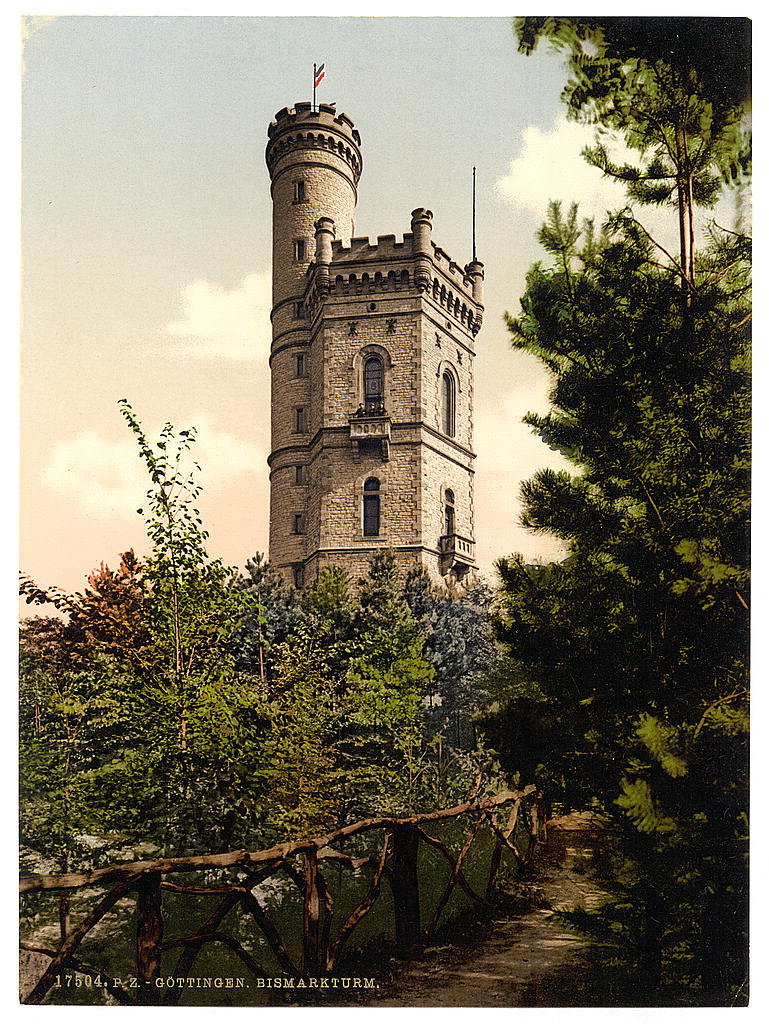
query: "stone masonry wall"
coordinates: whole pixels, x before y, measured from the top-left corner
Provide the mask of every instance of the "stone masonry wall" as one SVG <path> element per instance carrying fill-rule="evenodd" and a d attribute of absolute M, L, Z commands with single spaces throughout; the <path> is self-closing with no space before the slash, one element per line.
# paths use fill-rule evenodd
<path fill-rule="evenodd" d="M 472 280 L 435 243 L 419 248 L 414 233 L 378 236 L 376 244 L 354 236 L 356 184 L 360 166 L 356 135 L 349 120 L 322 105 L 318 114 L 299 104 L 295 112 L 280 111 L 270 131 L 268 154 L 273 196 L 272 428 L 270 530 L 270 558 L 292 583 L 292 566 L 304 565 L 306 585 L 325 565 L 341 565 L 354 577 L 364 575 L 376 550 L 393 549 L 402 576 L 420 563 L 439 581 L 447 566 L 440 554 L 440 538 L 445 534 L 444 501 L 447 488 L 454 492 L 455 533 L 473 540 L 473 399 L 474 319 L 481 309 L 472 298 Z M 389 458 L 376 441 L 359 446 L 351 439 L 350 420 L 363 401 L 363 365 L 374 353 L 384 361 L 384 406 L 389 418 Z M 363 486 L 373 476 L 379 483 L 381 533 L 376 538 L 363 536 Z M 315 264 L 315 221 L 328 216 L 336 223 L 330 263 L 322 278 Z M 449 371 L 455 382 L 455 435 L 444 436 L 441 410 L 443 373 Z M 425 210 L 419 209 L 411 220 L 414 231 L 424 232 Z M 296 409 L 304 409 L 303 431 L 297 431 Z M 304 195 L 297 201 L 296 182 L 304 182 Z M 296 252 L 296 241 L 304 242 L 304 253 Z M 424 289 L 426 272 L 431 274 L 429 289 Z M 297 355 L 303 355 L 304 367 L 297 367 Z M 302 466 L 302 478 L 297 482 L 296 466 Z"/>
<path fill-rule="evenodd" d="M 269 156 L 273 142 L 268 145 L 273 203 L 273 339 L 271 361 L 271 425 L 270 557 L 280 568 L 304 560 L 308 547 L 308 503 L 310 484 L 295 484 L 295 464 L 309 467 L 310 457 L 309 446 L 322 405 L 312 397 L 311 359 L 309 349 L 311 324 L 296 306 L 304 300 L 308 269 L 315 254 L 315 222 L 321 215 L 333 218 L 339 238 L 350 238 L 354 232 L 354 217 L 356 198 L 355 174 L 349 160 L 328 146 L 319 148 L 305 109 L 298 118 L 278 115 L 281 125 L 278 156 Z M 328 109 L 319 116 L 326 124 L 327 138 L 332 138 L 334 119 Z M 305 515 L 304 533 L 294 533 L 295 514 Z M 305 356 L 305 374 L 298 376 L 296 358 L 302 352 Z M 304 410 L 304 431 L 297 432 L 297 407 Z M 304 253 L 297 253 L 296 242 L 303 241 Z M 303 195 L 298 197 L 296 185 L 303 182 Z"/>
<path fill-rule="evenodd" d="M 473 372 L 474 352 L 472 336 L 461 330 L 454 321 L 449 321 L 429 299 L 425 299 L 425 313 L 421 322 L 422 413 L 425 424 L 436 431 L 427 435 L 423 461 L 423 506 L 422 529 L 425 540 L 437 545 L 437 540 L 444 532 L 444 496 L 446 489 L 452 489 L 455 499 L 455 531 L 464 536 L 474 540 L 474 511 L 472 498 L 473 434 Z M 441 421 L 441 397 L 442 375 L 447 370 L 454 376 L 456 384 L 455 434 L 452 439 L 443 435 Z"/>

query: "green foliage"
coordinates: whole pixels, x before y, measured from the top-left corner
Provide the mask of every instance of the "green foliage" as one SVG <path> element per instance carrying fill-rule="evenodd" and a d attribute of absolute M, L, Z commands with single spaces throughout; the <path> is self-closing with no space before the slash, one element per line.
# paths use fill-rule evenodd
<path fill-rule="evenodd" d="M 238 575 L 218 560 L 209 558 L 204 545 L 208 538 L 196 505 L 201 489 L 194 476 L 197 463 L 190 470 L 184 461 L 195 440 L 195 429 L 182 430 L 175 437 L 173 425 L 166 423 L 155 448 L 149 442 L 136 415 L 125 400 L 120 401 L 121 412 L 133 433 L 152 485 L 147 494 L 147 510 L 137 510 L 145 516 L 146 531 L 152 543 L 152 553 L 144 568 L 151 589 L 150 628 L 158 672 L 166 677 L 172 676 L 176 687 L 183 691 L 185 677 L 208 678 L 218 674 L 225 677 L 232 670 L 232 659 L 227 652 L 227 646 L 237 630 L 244 610 L 249 603 L 247 593 L 236 585 Z M 184 707 L 184 696 L 180 693 L 180 709 Z"/>
<path fill-rule="evenodd" d="M 115 752 L 115 739 L 122 723 L 121 688 L 111 676 L 109 665 L 102 664 L 89 672 L 55 669 L 22 645 L 19 679 L 20 773 L 20 831 L 23 844 L 36 851 L 47 866 L 63 871 L 84 862 L 92 864 L 100 849 L 109 845 L 112 827 L 108 804 L 88 800 L 91 791 L 108 772 L 104 765 Z"/>
<path fill-rule="evenodd" d="M 232 639 L 231 647 L 237 669 L 242 672 L 258 675 L 261 680 L 270 675 L 272 663 L 271 652 L 288 639 L 296 628 L 306 617 L 295 591 L 287 586 L 280 572 L 267 561 L 260 552 L 246 562 L 246 574 L 238 580 L 238 586 L 242 588 L 248 599 L 241 616 L 240 623 Z"/>
<path fill-rule="evenodd" d="M 325 629 L 316 634 L 304 625 L 300 625 L 289 643 L 282 644 L 277 652 L 275 677 L 264 710 L 269 725 L 259 752 L 258 769 L 267 782 L 268 818 L 276 836 L 282 840 L 322 834 L 337 819 L 338 811 L 335 793 L 340 775 L 334 744 L 340 725 L 341 709 L 333 675 L 330 671 L 323 645 Z"/>
<path fill-rule="evenodd" d="M 22 625 L 22 822 L 25 865 L 34 870 L 80 870 L 138 856 L 190 854 L 314 835 L 367 815 L 413 813 L 463 799 L 467 794 L 503 784 L 493 751 L 455 751 L 433 732 L 427 705 L 436 693 L 436 671 L 426 654 L 426 641 L 443 678 L 439 688 L 455 712 L 471 713 L 469 680 L 482 672 L 495 648 L 488 628 L 489 593 L 481 588 L 458 603 L 422 584 L 419 625 L 411 612 L 391 552 L 377 555 L 355 593 L 344 571 L 325 568 L 301 598 L 260 555 L 249 561 L 243 577 L 206 554 L 207 537 L 196 504 L 201 490 L 187 464 L 195 434 L 166 425 L 153 446 L 127 402 L 120 407 L 132 431 L 151 483 L 142 509 L 152 549 L 143 563 L 127 551 L 115 572 L 102 563 L 81 595 L 41 590 L 29 579 L 21 584 L 30 602 L 53 603 L 67 618 L 32 619 Z"/>
<path fill-rule="evenodd" d="M 256 680 L 239 675 L 231 649 L 246 613 L 254 610 L 251 594 L 240 585 L 236 571 L 209 557 L 205 545 L 208 537 L 196 505 L 201 489 L 186 460 L 195 439 L 194 430 L 182 430 L 176 435 L 172 426 L 166 423 L 154 448 L 127 402 L 121 401 L 121 411 L 134 435 L 152 485 L 147 494 L 145 520 L 153 551 L 144 566 L 152 596 L 148 619 L 154 659 L 140 689 L 141 709 L 152 738 L 153 759 L 163 783 L 164 848 L 182 849 L 231 839 L 233 811 L 254 824 L 256 793 L 244 791 L 251 749 L 257 741 L 253 723 L 258 721 Z"/>
<path fill-rule="evenodd" d="M 269 819 L 277 836 L 313 834 L 366 816 L 387 813 L 401 814 L 440 804 L 458 777 L 466 791 L 474 766 L 449 762 L 429 736 L 425 698 L 433 689 L 434 672 L 423 653 L 424 641 L 402 592 L 391 553 L 383 553 L 373 558 L 368 575 L 360 582 L 360 600 L 354 598 L 346 573 L 335 566 L 322 570 L 303 598 L 303 620 L 297 621 L 287 640 L 269 653 L 269 688 L 262 714 L 270 724 L 258 757 L 256 772 L 264 780 Z"/>
<path fill-rule="evenodd" d="M 679 742 L 681 730 L 669 725 L 646 713 L 642 713 L 639 717 L 639 723 L 636 734 L 653 757 L 660 765 L 667 774 L 674 778 L 684 775 L 687 769 L 686 762 L 679 752 L 680 746 Z"/>
<path fill-rule="evenodd" d="M 671 150 L 675 150 L 675 132 L 666 134 L 679 123 L 690 136 L 688 155 L 694 173 L 711 166 L 727 178 L 736 178 L 750 171 L 750 135 L 743 118 L 750 102 L 750 20 L 743 18 L 577 17 L 516 17 L 515 28 L 521 53 L 531 53 L 542 38 L 566 58 L 569 78 L 561 96 L 571 115 L 623 132 L 629 145 L 651 156 L 645 174 L 627 174 L 630 187 L 653 189 L 661 181 L 669 196 L 672 185 L 668 171 Z M 711 194 L 696 201 L 708 206 Z M 656 195 L 642 201 L 658 202 Z"/>
<path fill-rule="evenodd" d="M 424 642 L 424 655 L 434 671 L 434 679 L 428 694 L 427 714 L 431 729 L 454 749 L 472 749 L 477 744 L 472 719 L 474 714 L 487 703 L 489 696 L 488 679 L 498 668 L 499 652 L 492 636 L 490 610 L 493 599 L 492 591 L 483 583 L 477 583 L 472 589 L 458 597 L 436 590 L 424 570 L 414 570 L 406 580 L 405 597 Z"/>
<path fill-rule="evenodd" d="M 620 811 L 635 829 L 624 833 L 625 853 L 641 862 L 676 863 L 653 898 L 639 881 L 628 898 L 643 899 L 650 914 L 659 902 L 664 925 L 651 948 L 664 965 L 656 977 L 704 987 L 722 984 L 721 995 L 743 982 L 739 908 L 744 847 L 740 814 L 745 782 L 745 735 L 721 733 L 731 781 L 715 773 L 698 722 L 745 698 L 749 579 L 746 544 L 749 503 L 749 400 L 746 273 L 742 243 L 731 247 L 731 264 L 724 263 L 725 237 L 704 251 L 697 267 L 695 300 L 686 314 L 681 308 L 675 274 L 655 265 L 647 238 L 625 217 L 608 221 L 598 242 L 590 227 L 575 236 L 573 216 L 564 220 L 553 207 L 546 239 L 554 260 L 552 268 L 532 267 L 521 317 L 509 320 L 515 346 L 539 354 L 553 373 L 550 413 L 525 417 L 547 442 L 578 465 L 578 475 L 542 470 L 522 487 L 524 525 L 563 537 L 570 553 L 562 563 L 539 568 L 511 558 L 499 563 L 505 594 L 498 626 L 522 677 L 544 694 L 546 703 L 513 697 L 491 725 L 492 738 L 514 714 L 531 726 L 518 751 L 522 769 L 529 765 L 567 799 L 579 804 L 596 795 L 606 808 Z M 705 933 L 684 921 L 701 917 L 689 879 L 703 844 L 691 837 L 690 820 L 704 834 L 730 821 L 732 833 L 724 839 L 732 875 L 718 882 L 731 896 L 729 929 L 723 935 L 725 958 L 715 981 L 701 972 L 713 957 L 696 943 Z M 691 776 L 698 777 L 705 799 L 692 787 Z"/>
<path fill-rule="evenodd" d="M 420 802 L 417 782 L 422 777 L 427 755 L 424 699 L 432 684 L 433 672 L 423 654 L 424 643 L 402 592 L 391 552 L 382 552 L 373 557 L 367 577 L 361 582 L 359 603 L 354 615 L 347 645 L 345 688 L 352 728 L 348 730 L 341 745 L 351 770 L 368 776 L 371 785 L 363 787 L 355 802 L 360 812 L 410 813 Z"/>
<path fill-rule="evenodd" d="M 195 434 L 166 425 L 153 448 L 131 408 L 123 401 L 120 408 L 134 434 L 152 485 L 147 494 L 146 525 L 153 549 L 142 566 L 129 551 L 115 573 L 102 564 L 83 595 L 52 595 L 69 619 L 59 627 L 26 624 L 22 631 L 22 678 L 37 718 L 22 718 L 22 819 L 28 821 L 24 839 L 38 851 L 89 866 L 100 849 L 148 842 L 164 852 L 185 853 L 222 848 L 253 833 L 260 821 L 259 790 L 249 782 L 250 764 L 262 729 L 255 680 L 238 672 L 231 648 L 245 614 L 255 610 L 251 595 L 238 584 L 237 574 L 206 554 L 204 530 L 195 503 L 200 489 L 184 464 Z M 25 592 L 34 600 L 46 601 L 52 596 L 25 582 Z M 98 835 L 100 840 L 81 841 L 85 833 Z"/>
<path fill-rule="evenodd" d="M 706 29 L 710 19 L 655 19 L 656 26 L 645 24 L 652 19 L 624 18 L 552 18 L 529 17 L 515 19 L 520 51 L 530 53 L 542 36 L 567 57 L 569 77 L 562 95 L 570 117 L 599 126 L 595 145 L 585 148 L 583 156 L 604 174 L 623 183 L 630 201 L 644 205 L 670 206 L 676 209 L 679 240 L 679 258 L 675 262 L 662 245 L 655 243 L 678 275 L 684 318 L 688 319 L 695 288 L 694 209 L 714 207 L 725 182 L 743 181 L 750 170 L 751 139 L 748 117 L 750 83 L 747 64 L 750 30 L 746 19 L 719 19 L 717 28 Z M 712 46 L 714 36 L 731 39 L 739 49 L 724 60 L 734 66 L 735 78 L 713 74 Z M 638 162 L 617 163 L 611 157 L 605 140 L 618 134 L 638 156 Z M 696 44 L 708 39 L 702 52 Z"/>
<path fill-rule="evenodd" d="M 310 615 L 320 620 L 324 620 L 332 624 L 337 635 L 344 635 L 350 632 L 355 615 L 355 603 L 350 592 L 349 578 L 345 570 L 335 566 L 322 569 L 306 593 L 305 608 Z"/>
<path fill-rule="evenodd" d="M 625 813 L 639 831 L 643 833 L 662 832 L 669 832 L 675 830 L 675 823 L 672 818 L 662 815 L 653 800 L 650 785 L 645 779 L 628 780 L 624 778 L 621 783 L 622 795 L 616 799 L 616 803 Z"/>
<path fill-rule="evenodd" d="M 624 181 L 633 202 L 674 204 L 681 233 L 681 256 L 660 262 L 660 248 L 629 209 L 607 218 L 600 230 L 553 203 L 540 237 L 550 261 L 531 267 L 519 317 L 507 317 L 514 346 L 538 356 L 552 373 L 551 412 L 525 417 L 546 443 L 574 463 L 574 472 L 540 471 L 522 487 L 524 525 L 562 537 L 569 551 L 562 563 L 530 567 L 518 556 L 499 563 L 504 588 L 497 629 L 509 650 L 510 686 L 487 719 L 488 732 L 503 755 L 534 768 L 553 796 L 583 807 L 595 799 L 613 819 L 619 838 L 616 897 L 601 912 L 572 918 L 635 977 L 630 999 L 721 1004 L 735 999 L 745 982 L 745 833 L 749 474 L 749 239 L 713 226 L 706 246 L 695 248 L 691 211 L 714 202 L 722 175 L 743 164 L 742 105 L 731 87 L 713 88 L 699 58 L 687 65 L 674 39 L 667 53 L 624 19 L 523 19 L 518 28 L 524 50 L 544 34 L 568 53 L 570 78 L 565 95 L 574 116 L 594 119 L 602 130 L 619 131 L 642 158 L 639 170 L 612 164 L 601 144 L 586 153 L 589 161 Z"/>

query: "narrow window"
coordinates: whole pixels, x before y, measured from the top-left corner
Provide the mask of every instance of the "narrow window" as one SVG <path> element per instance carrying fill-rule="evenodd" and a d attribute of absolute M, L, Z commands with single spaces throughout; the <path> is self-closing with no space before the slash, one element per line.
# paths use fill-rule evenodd
<path fill-rule="evenodd" d="M 380 531 L 380 496 L 379 492 L 380 481 L 373 477 L 366 480 L 364 485 L 363 504 L 363 536 L 378 536 Z"/>
<path fill-rule="evenodd" d="M 294 484 L 301 484 L 305 483 L 305 469 L 304 465 L 298 464 L 294 466 Z"/>
<path fill-rule="evenodd" d="M 452 536 L 455 532 L 455 504 L 454 493 L 451 489 L 447 489 L 444 494 L 444 532 L 446 536 Z"/>
<path fill-rule="evenodd" d="M 294 523 L 293 530 L 294 534 L 304 534 L 305 530 L 305 522 L 303 513 L 294 513 Z"/>
<path fill-rule="evenodd" d="M 298 319 L 305 319 L 305 304 L 302 300 L 295 303 L 295 317 Z"/>
<path fill-rule="evenodd" d="M 364 401 L 366 412 L 374 414 L 383 413 L 383 384 L 384 380 L 383 363 L 380 357 L 376 356 L 367 359 L 364 364 L 363 379 Z"/>
<path fill-rule="evenodd" d="M 305 202 L 305 180 L 298 180 L 294 182 L 294 203 Z"/>
<path fill-rule="evenodd" d="M 304 585 L 304 569 L 302 565 L 293 565 L 293 581 L 295 589 L 302 589 Z"/>
<path fill-rule="evenodd" d="M 304 407 L 295 407 L 295 433 L 306 433 L 306 411 Z"/>
<path fill-rule="evenodd" d="M 306 374 L 306 355 L 303 353 L 298 353 L 295 358 L 296 377 L 304 377 Z"/>
<path fill-rule="evenodd" d="M 444 371 L 442 378 L 442 427 L 443 433 L 451 437 L 455 436 L 455 386 L 454 379 L 451 373 Z"/>
<path fill-rule="evenodd" d="M 297 262 L 303 262 L 305 259 L 305 239 L 298 239 L 294 241 L 294 257 Z"/>

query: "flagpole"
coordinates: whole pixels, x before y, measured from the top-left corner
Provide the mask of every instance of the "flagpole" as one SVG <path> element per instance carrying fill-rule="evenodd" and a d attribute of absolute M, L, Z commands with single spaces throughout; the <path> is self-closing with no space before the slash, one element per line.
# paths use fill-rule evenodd
<path fill-rule="evenodd" d="M 316 89 L 316 84 L 317 67 L 315 63 L 313 65 L 313 84 L 312 107 L 312 113 L 315 109 Z"/>

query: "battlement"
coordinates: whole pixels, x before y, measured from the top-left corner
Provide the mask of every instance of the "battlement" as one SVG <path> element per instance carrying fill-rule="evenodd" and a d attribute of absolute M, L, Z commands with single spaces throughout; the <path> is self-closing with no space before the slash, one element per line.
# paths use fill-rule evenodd
<path fill-rule="evenodd" d="M 317 109 L 313 111 L 312 106 L 309 102 L 297 102 L 293 108 L 283 107 L 275 116 L 275 120 L 268 126 L 268 136 L 271 140 L 281 132 L 293 128 L 311 123 L 337 129 L 340 133 L 348 135 L 356 145 L 360 145 L 360 136 L 351 119 L 346 113 L 336 114 L 336 104 L 332 103 L 327 104 L 323 103 L 317 105 Z"/>
<path fill-rule="evenodd" d="M 353 237 L 348 243 L 342 240 L 333 240 L 331 247 L 331 267 L 338 269 L 345 264 L 374 263 L 390 259 L 402 261 L 416 256 L 413 232 L 405 232 L 400 242 L 394 234 L 379 235 L 373 243 L 368 236 Z M 434 278 L 442 277 L 456 292 L 473 299 L 473 282 L 464 269 L 442 249 L 431 241 L 432 261 L 436 273 Z M 439 291 L 442 282 L 438 282 Z"/>
<path fill-rule="evenodd" d="M 441 248 L 433 242 L 432 244 L 433 254 L 433 261 L 437 268 L 455 284 L 459 288 L 464 290 L 472 296 L 473 288 L 471 278 L 466 274 L 465 269 L 458 264 Z"/>
<path fill-rule="evenodd" d="M 383 235 L 377 236 L 376 242 L 372 242 L 368 236 L 353 237 L 347 246 L 343 240 L 334 240 L 332 244 L 332 260 L 334 264 L 342 262 L 354 262 L 371 258 L 376 258 L 380 259 L 389 257 L 400 258 L 411 255 L 413 251 L 412 241 L 414 236 L 410 233 L 404 233 L 402 241 L 398 242 L 394 234 Z"/>
<path fill-rule="evenodd" d="M 336 239 L 330 246 L 331 260 L 322 266 L 322 278 L 318 279 L 319 268 L 316 262 L 311 263 L 306 271 L 305 298 L 309 315 L 314 318 L 327 296 L 370 295 L 385 293 L 428 293 L 436 303 L 474 335 L 481 327 L 483 307 L 476 296 L 473 278 L 450 259 L 444 251 L 433 245 L 431 268 L 426 278 L 420 274 L 423 267 L 422 255 L 417 249 L 413 233 L 404 233 L 403 241 L 397 241 L 395 235 L 379 235 L 375 244 L 366 236 L 353 237 L 348 244 Z M 468 265 L 469 270 L 480 265 Z"/>
<path fill-rule="evenodd" d="M 362 159 L 360 149 L 360 136 L 351 119 L 345 113 L 337 114 L 335 104 L 319 104 L 314 111 L 310 102 L 297 102 L 293 108 L 285 107 L 278 111 L 268 128 L 268 141 L 265 154 L 268 167 L 271 174 L 276 163 L 287 151 L 310 148 L 324 149 L 337 155 L 349 163 L 358 182 L 362 168 Z"/>

